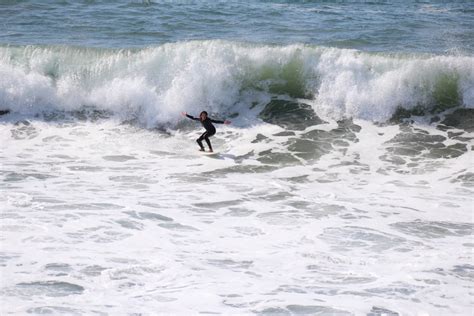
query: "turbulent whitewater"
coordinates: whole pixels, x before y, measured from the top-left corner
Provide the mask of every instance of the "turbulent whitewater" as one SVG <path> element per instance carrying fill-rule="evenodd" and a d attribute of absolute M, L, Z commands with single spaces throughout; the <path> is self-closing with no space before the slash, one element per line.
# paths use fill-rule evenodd
<path fill-rule="evenodd" d="M 471 4 L 361 4 L 349 11 L 345 4 L 254 2 L 247 7 L 239 3 L 109 2 L 37 2 L 27 1 L 0 3 L 0 16 L 6 27 L 0 31 L 0 314 L 119 315 L 123 314 L 166 315 L 222 314 L 227 315 L 471 315 L 473 303 L 474 63 L 470 38 Z M 212 140 L 217 155 L 200 155 L 195 141 L 203 129 L 198 123 L 182 118 L 181 111 L 195 115 L 206 109 L 214 119 L 231 119 L 232 125 L 218 125 Z M 57 32 L 48 23 L 59 19 Z M 229 29 L 215 27 L 228 20 Z M 251 32 L 238 26 L 242 20 Z"/>

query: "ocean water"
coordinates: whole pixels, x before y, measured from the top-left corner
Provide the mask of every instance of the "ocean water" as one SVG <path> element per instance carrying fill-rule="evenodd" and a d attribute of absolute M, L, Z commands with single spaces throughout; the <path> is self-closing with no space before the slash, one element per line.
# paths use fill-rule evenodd
<path fill-rule="evenodd" d="M 471 1 L 365 2 L 289 1 L 0 1 L 0 279 L 0 314 L 137 315 L 189 315 L 212 314 L 235 315 L 473 315 L 474 107 L 474 5 Z M 217 125 L 217 134 L 211 138 L 216 155 L 201 155 L 194 140 L 203 132 L 199 124 L 181 117 L 182 111 L 195 115 L 206 109 L 212 118 L 232 120 L 231 125 Z"/>

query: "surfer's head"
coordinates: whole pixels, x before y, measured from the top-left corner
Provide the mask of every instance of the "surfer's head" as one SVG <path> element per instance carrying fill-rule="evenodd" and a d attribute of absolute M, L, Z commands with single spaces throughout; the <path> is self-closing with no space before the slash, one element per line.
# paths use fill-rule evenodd
<path fill-rule="evenodd" d="M 200 114 L 200 120 L 203 121 L 207 118 L 208 114 L 206 111 L 202 111 Z"/>

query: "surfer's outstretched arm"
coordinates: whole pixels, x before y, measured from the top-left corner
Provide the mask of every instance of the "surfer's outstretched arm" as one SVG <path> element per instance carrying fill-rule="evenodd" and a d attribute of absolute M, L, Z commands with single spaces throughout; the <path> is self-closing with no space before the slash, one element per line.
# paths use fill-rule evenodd
<path fill-rule="evenodd" d="M 199 118 L 196 118 L 190 115 L 186 114 L 186 118 L 187 117 L 193 120 L 198 121 L 199 121 Z"/>
<path fill-rule="evenodd" d="M 185 112 L 182 112 L 182 115 L 187 117 L 193 120 L 198 121 L 199 121 L 199 118 L 196 118 L 190 115 Z"/>
<path fill-rule="evenodd" d="M 211 119 L 209 120 L 213 123 L 222 124 L 230 124 L 231 122 L 227 120 L 221 121 L 223 120 L 217 120 Z"/>

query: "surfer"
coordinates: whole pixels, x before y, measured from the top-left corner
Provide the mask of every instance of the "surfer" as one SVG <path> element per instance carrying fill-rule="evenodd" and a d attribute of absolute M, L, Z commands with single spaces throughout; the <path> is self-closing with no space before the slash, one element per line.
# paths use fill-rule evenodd
<path fill-rule="evenodd" d="M 196 140 L 200 147 L 200 151 L 205 151 L 205 149 L 202 143 L 202 140 L 205 140 L 209 148 L 209 152 L 214 152 L 213 151 L 209 137 L 213 136 L 216 132 L 216 130 L 213 124 L 211 123 L 224 124 L 230 124 L 231 122 L 227 120 L 222 121 L 220 120 L 214 120 L 208 117 L 208 113 L 206 111 L 202 111 L 199 116 L 199 118 L 196 118 L 192 116 L 187 114 L 186 112 L 182 112 L 181 114 L 191 119 L 196 121 L 200 121 L 203 126 L 206 130 L 200 137 Z"/>

